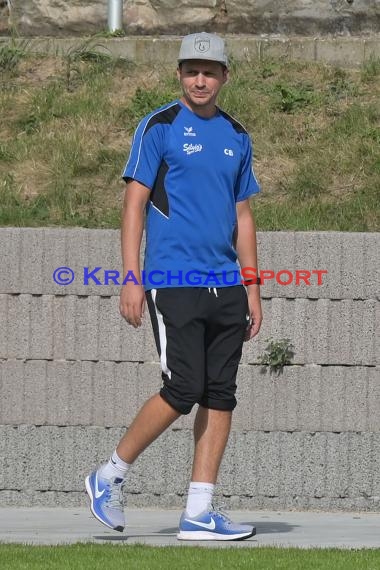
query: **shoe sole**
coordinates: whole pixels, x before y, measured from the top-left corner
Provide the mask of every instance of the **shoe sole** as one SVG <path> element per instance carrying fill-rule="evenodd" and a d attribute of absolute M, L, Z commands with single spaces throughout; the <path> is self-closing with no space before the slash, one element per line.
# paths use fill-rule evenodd
<path fill-rule="evenodd" d="M 251 532 L 243 534 L 228 535 L 226 534 L 219 534 L 211 532 L 203 531 L 180 531 L 177 535 L 177 540 L 197 540 L 204 541 L 202 540 L 227 541 L 236 541 L 248 539 L 256 534 L 256 529 L 257 528 L 253 527 Z"/>
<path fill-rule="evenodd" d="M 88 475 L 85 480 L 85 483 L 86 491 L 90 499 L 90 508 L 91 512 L 96 519 L 101 523 L 106 526 L 106 527 L 116 531 L 123 532 L 124 528 L 125 527 L 121 526 L 114 527 L 108 524 L 97 515 L 94 508 L 94 499 Z"/>

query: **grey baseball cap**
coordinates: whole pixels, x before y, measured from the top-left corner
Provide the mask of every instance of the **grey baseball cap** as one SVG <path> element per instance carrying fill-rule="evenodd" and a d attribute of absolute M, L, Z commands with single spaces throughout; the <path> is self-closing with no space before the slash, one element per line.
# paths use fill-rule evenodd
<path fill-rule="evenodd" d="M 221 62 L 223 65 L 228 66 L 228 60 L 225 48 L 225 44 L 223 39 L 217 35 L 203 32 L 183 36 L 178 61 L 180 63 L 186 60 L 192 60 L 196 59 Z"/>

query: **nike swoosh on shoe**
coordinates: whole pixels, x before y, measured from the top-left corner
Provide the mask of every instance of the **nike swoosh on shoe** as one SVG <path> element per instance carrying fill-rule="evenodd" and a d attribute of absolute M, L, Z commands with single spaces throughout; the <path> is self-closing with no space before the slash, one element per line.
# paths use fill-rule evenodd
<path fill-rule="evenodd" d="M 102 491 L 99 491 L 98 484 L 98 478 L 96 473 L 95 480 L 95 498 L 97 499 L 101 497 L 104 494 L 105 490 L 104 488 Z"/>
<path fill-rule="evenodd" d="M 211 519 L 210 523 L 205 523 L 188 519 L 184 519 L 188 522 L 189 522 L 194 525 L 211 530 L 214 530 L 216 526 L 215 523 L 214 519 L 211 518 Z"/>

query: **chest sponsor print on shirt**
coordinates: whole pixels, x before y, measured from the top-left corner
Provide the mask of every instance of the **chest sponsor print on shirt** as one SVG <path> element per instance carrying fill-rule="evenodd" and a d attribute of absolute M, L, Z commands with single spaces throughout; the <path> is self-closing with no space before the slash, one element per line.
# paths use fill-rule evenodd
<path fill-rule="evenodd" d="M 202 144 L 193 144 L 185 143 L 183 146 L 183 151 L 188 155 L 190 155 L 194 153 L 201 152 L 203 148 Z"/>

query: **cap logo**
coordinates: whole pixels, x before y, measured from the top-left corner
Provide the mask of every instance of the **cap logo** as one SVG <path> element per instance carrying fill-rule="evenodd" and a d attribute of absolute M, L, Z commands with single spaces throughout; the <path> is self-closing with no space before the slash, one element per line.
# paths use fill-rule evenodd
<path fill-rule="evenodd" d="M 205 39 L 199 38 L 195 40 L 195 44 L 194 46 L 196 51 L 197 51 L 200 53 L 204 53 L 210 50 L 210 41 L 209 39 Z"/>

